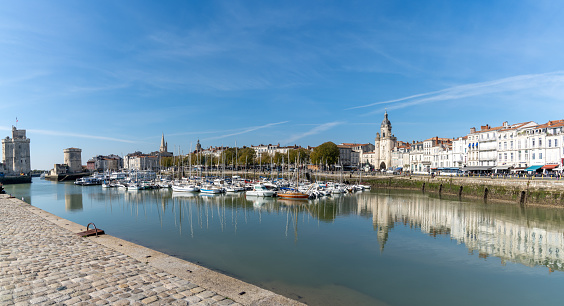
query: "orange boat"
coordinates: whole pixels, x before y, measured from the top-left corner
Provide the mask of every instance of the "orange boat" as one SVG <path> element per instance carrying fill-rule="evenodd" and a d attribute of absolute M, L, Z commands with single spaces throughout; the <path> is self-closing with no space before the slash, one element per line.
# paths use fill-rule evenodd
<path fill-rule="evenodd" d="M 278 193 L 277 197 L 292 199 L 308 199 L 309 197 L 309 195 L 305 193 L 299 192 L 286 192 L 284 193 Z"/>

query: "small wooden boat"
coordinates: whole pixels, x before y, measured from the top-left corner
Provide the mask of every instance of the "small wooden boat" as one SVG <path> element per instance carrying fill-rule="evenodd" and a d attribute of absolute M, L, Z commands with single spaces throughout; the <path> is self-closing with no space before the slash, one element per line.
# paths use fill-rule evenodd
<path fill-rule="evenodd" d="M 284 198 L 295 199 L 308 199 L 309 197 L 309 195 L 305 193 L 301 192 L 289 191 L 289 192 L 280 193 L 279 192 L 278 197 Z"/>

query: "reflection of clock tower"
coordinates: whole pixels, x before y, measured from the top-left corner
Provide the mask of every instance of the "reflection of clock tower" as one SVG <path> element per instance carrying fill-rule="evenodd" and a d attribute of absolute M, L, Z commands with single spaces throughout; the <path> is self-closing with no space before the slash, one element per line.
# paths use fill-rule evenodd
<path fill-rule="evenodd" d="M 392 133 L 392 126 L 390 120 L 389 122 L 387 111 L 385 113 L 385 117 L 381 124 L 381 128 L 379 133 L 377 133 L 375 140 L 375 159 L 376 163 L 375 167 L 378 169 L 386 169 L 391 167 L 391 162 L 392 158 L 391 154 L 392 150 L 396 145 L 397 139 Z"/>

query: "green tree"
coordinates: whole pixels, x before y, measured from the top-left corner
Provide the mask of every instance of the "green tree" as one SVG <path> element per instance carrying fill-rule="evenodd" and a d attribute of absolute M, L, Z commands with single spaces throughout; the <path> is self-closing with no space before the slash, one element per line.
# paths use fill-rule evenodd
<path fill-rule="evenodd" d="M 247 148 L 249 147 L 239 150 L 238 155 L 239 156 L 238 160 L 238 164 L 241 165 L 245 165 L 246 162 L 247 164 L 248 165 L 252 164 L 254 163 L 255 155 L 255 151 L 251 148 Z"/>
<path fill-rule="evenodd" d="M 236 148 L 229 148 L 223 151 L 223 157 L 225 164 L 230 165 L 235 163 L 236 156 L 238 152 L 237 152 Z"/>
<path fill-rule="evenodd" d="M 287 155 L 288 157 L 289 155 L 289 162 L 290 164 L 294 164 L 297 162 L 296 161 L 301 164 L 308 162 L 308 161 L 310 157 L 310 151 L 307 150 L 303 148 L 299 148 L 297 149 L 291 149 Z"/>
<path fill-rule="evenodd" d="M 171 167 L 173 164 L 173 157 L 161 157 L 160 162 L 161 167 L 165 169 Z"/>
<path fill-rule="evenodd" d="M 256 157 L 256 164 L 266 165 L 271 163 L 271 155 L 267 153 L 262 153 L 261 155 Z M 274 159 L 272 159 L 272 162 L 274 162 Z"/>
<path fill-rule="evenodd" d="M 274 163 L 278 165 L 282 165 L 283 161 L 285 163 L 287 163 L 287 157 L 283 154 L 279 152 L 277 152 L 274 154 L 273 161 Z"/>
<path fill-rule="evenodd" d="M 332 142 L 326 142 L 315 148 L 311 154 L 311 162 L 314 164 L 326 164 L 331 165 L 337 163 L 340 155 L 339 149 L 338 149 L 337 145 Z"/>

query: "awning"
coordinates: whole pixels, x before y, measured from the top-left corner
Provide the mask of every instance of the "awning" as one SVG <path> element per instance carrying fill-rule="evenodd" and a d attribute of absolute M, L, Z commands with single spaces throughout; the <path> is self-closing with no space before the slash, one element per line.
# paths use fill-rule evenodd
<path fill-rule="evenodd" d="M 398 167 L 394 170 L 398 171 L 403 169 L 403 167 Z"/>
<path fill-rule="evenodd" d="M 535 171 L 544 166 L 542 165 L 537 165 L 535 166 L 531 166 L 525 169 L 525 171 Z"/>
<path fill-rule="evenodd" d="M 507 170 L 511 168 L 513 166 L 507 165 L 503 165 L 501 166 L 497 166 L 492 169 L 494 170 Z"/>
<path fill-rule="evenodd" d="M 558 164 L 551 164 L 547 165 L 544 165 L 541 169 L 551 170 L 559 166 Z"/>
<path fill-rule="evenodd" d="M 469 166 L 465 167 L 461 170 L 468 171 L 487 171 L 492 169 L 494 167 L 486 166 Z"/>

